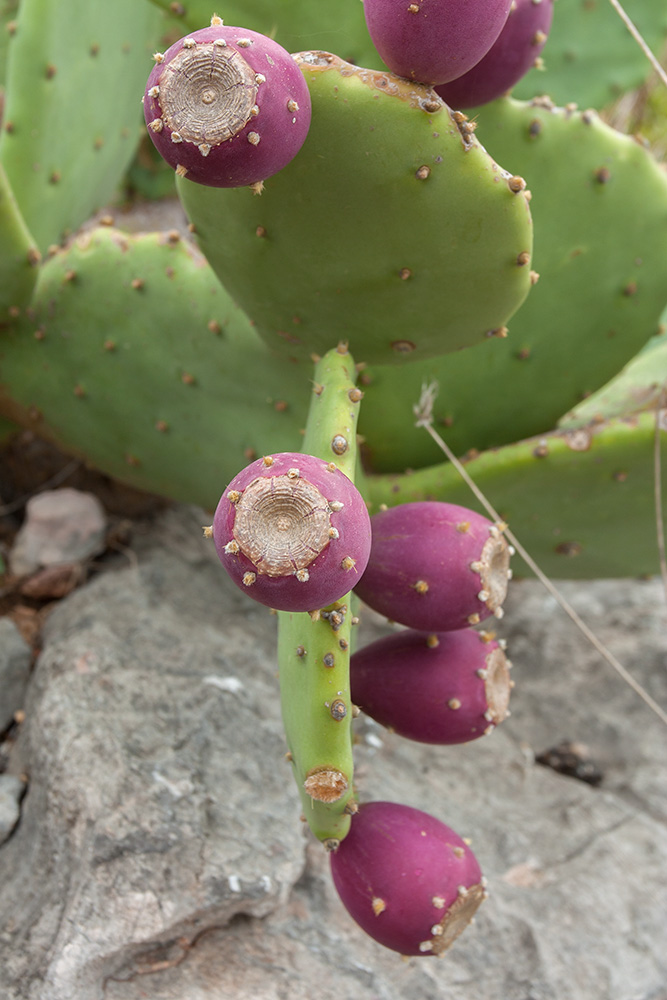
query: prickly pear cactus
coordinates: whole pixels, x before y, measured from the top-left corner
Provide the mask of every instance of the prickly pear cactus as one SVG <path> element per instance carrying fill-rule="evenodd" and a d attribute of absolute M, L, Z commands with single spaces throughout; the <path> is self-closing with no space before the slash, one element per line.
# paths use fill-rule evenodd
<path fill-rule="evenodd" d="M 239 589 L 277 610 L 280 697 L 289 759 L 307 823 L 331 854 L 333 880 L 353 919 L 379 942 L 404 954 L 438 955 L 452 943 L 486 896 L 481 868 L 465 842 L 439 820 L 395 803 L 368 802 L 355 784 L 353 750 L 354 701 L 407 738 L 445 745 L 489 735 L 506 716 L 512 683 L 503 646 L 477 625 L 501 611 L 510 572 L 505 522 L 521 527 L 522 541 L 550 575 L 571 577 L 655 572 L 653 522 L 656 415 L 646 409 L 662 405 L 662 377 L 646 397 L 647 373 L 663 363 L 662 342 L 628 368 L 618 385 L 602 388 L 653 336 L 666 301 L 667 179 L 645 147 L 569 103 L 505 98 L 487 105 L 472 119 L 447 105 L 428 84 L 441 76 L 427 67 L 410 80 L 381 69 L 371 47 L 359 0 L 343 0 L 325 11 L 308 0 L 230 2 L 225 19 L 245 26 L 214 35 L 236 65 L 250 47 L 273 60 L 273 36 L 286 48 L 284 71 L 313 106 L 285 163 L 276 150 L 285 139 L 271 118 L 274 77 L 248 62 L 243 124 L 220 143 L 223 160 L 239 135 L 276 168 L 215 178 L 211 188 L 191 168 L 218 159 L 207 128 L 196 122 L 189 166 L 177 155 L 184 139 L 161 101 L 180 72 L 164 83 L 159 66 L 198 48 L 201 2 L 24 0 L 0 8 L 0 16 L 15 20 L 6 36 L 7 65 L 0 158 L 0 411 L 131 484 L 217 511 L 206 531 Z M 163 52 L 161 29 L 176 22 L 191 33 L 158 58 L 145 95 L 145 120 L 179 174 L 177 188 L 200 249 L 178 233 L 132 235 L 103 224 L 71 238 L 72 230 L 113 197 L 139 139 L 140 95 L 150 71 L 147 47 Z M 423 382 L 439 381 L 433 417 L 503 519 L 482 518 L 453 464 L 442 462 L 434 440 L 412 425 Z M 380 647 L 352 650 L 361 600 L 405 626 Z M 599 5 L 558 0 L 547 65 L 570 18 Z M 194 102 L 209 106 L 240 97 L 234 85 L 214 91 L 205 71 Z M 597 42 L 574 30 L 573 45 L 588 45 L 580 64 L 594 65 Z M 651 23 L 660 36 L 665 17 L 651 5 Z M 296 123 L 300 95 L 282 101 Z"/>

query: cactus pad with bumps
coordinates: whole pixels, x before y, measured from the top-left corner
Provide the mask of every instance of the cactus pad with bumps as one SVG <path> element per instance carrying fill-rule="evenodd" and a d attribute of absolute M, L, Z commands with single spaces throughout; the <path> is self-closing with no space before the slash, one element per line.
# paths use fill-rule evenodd
<path fill-rule="evenodd" d="M 3 129 L 0 141 L 0 156 L 27 224 L 42 252 L 59 241 L 113 198 L 126 168 L 134 154 L 142 131 L 139 99 L 146 76 L 146 62 L 163 16 L 151 4 L 129 0 L 114 0 L 113 4 L 98 0 L 82 3 L 78 0 L 21 0 L 14 30 L 9 40 Z"/>
<path fill-rule="evenodd" d="M 87 460 L 101 470 L 136 487 L 214 508 L 223 486 L 248 460 L 268 449 L 286 451 L 298 444 L 307 409 L 302 377 L 291 365 L 272 359 L 241 311 L 230 300 L 197 250 L 175 233 L 132 236 L 104 226 L 82 236 L 44 263 L 30 311 L 14 321 L 2 337 L 0 357 L 1 412 Z"/>
<path fill-rule="evenodd" d="M 423 381 L 438 380 L 440 390 L 434 409 L 435 423 L 453 450 L 460 455 L 470 449 L 483 450 L 551 430 L 563 414 L 615 375 L 656 331 L 667 297 L 667 175 L 644 147 L 603 123 L 596 114 L 555 108 L 542 102 L 522 103 L 507 99 L 480 108 L 478 133 L 490 152 L 529 183 L 536 238 L 533 266 L 540 276 L 523 306 L 511 320 L 507 337 L 425 365 L 408 364 L 400 370 L 372 367 L 362 375 L 366 399 L 359 428 L 365 439 L 365 461 L 370 469 L 386 472 L 420 467 L 440 460 L 440 452 L 427 435 L 413 426 L 412 405 L 418 400 Z"/>
<path fill-rule="evenodd" d="M 344 338 L 358 361 L 401 361 L 413 357 L 428 357 L 486 341 L 492 331 L 501 328 L 528 295 L 533 229 L 522 182 L 502 169 L 477 142 L 468 123 L 457 120 L 432 90 L 388 74 L 359 69 L 325 53 L 301 53 L 298 57 L 314 101 L 310 135 L 295 160 L 266 183 L 260 198 L 246 190 L 214 191 L 178 178 L 178 190 L 208 260 L 235 300 L 245 308 L 270 347 L 290 357 L 309 358 Z"/>
<path fill-rule="evenodd" d="M 557 103 L 564 105 L 575 101 L 583 108 L 591 107 L 600 108 L 643 84 L 651 72 L 650 64 L 609 0 L 557 0 L 553 26 L 543 57 L 543 65 L 531 71 L 516 87 L 514 96 L 528 100 L 536 94 L 547 94 Z M 663 51 L 667 36 L 667 22 L 664 5 L 653 0 L 623 0 L 623 7 L 655 54 Z"/>
<path fill-rule="evenodd" d="M 469 457 L 465 464 L 467 471 L 541 568 L 552 579 L 590 579 L 659 573 L 656 527 L 654 469 L 655 414 L 646 413 L 631 417 L 592 424 L 572 430 L 556 431 Z M 412 476 L 368 476 L 365 486 L 372 513 L 381 503 L 393 504 L 436 499 L 478 507 L 467 486 L 451 462 L 414 472 Z M 518 554 L 512 560 L 514 575 L 531 575 Z M 663 505 L 663 516 L 667 515 L 667 503 Z"/>
<path fill-rule="evenodd" d="M 29 301 L 37 279 L 37 267 L 41 256 L 26 226 L 3 168 L 0 163 L 0 331 L 9 323 L 11 318 L 17 316 Z"/>

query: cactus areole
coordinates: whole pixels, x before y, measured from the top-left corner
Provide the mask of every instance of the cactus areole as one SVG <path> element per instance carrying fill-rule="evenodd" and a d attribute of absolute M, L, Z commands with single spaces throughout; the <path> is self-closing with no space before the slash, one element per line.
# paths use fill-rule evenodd
<path fill-rule="evenodd" d="M 282 453 L 257 460 L 236 476 L 222 496 L 214 516 L 213 535 L 218 555 L 234 582 L 258 602 L 281 611 L 314 611 L 337 601 L 354 587 L 367 563 L 370 550 L 370 520 L 363 498 L 352 482 L 334 464 L 302 453 Z"/>
<path fill-rule="evenodd" d="M 234 187 L 257 184 L 281 170 L 297 153 L 305 140 L 310 125 L 311 105 L 308 88 L 294 59 L 280 45 L 257 32 L 223 25 L 219 18 L 214 18 L 210 27 L 196 31 L 174 43 L 164 54 L 156 53 L 156 64 L 148 79 L 144 96 L 144 114 L 150 137 L 162 157 L 182 176 L 201 184 L 217 187 Z"/>

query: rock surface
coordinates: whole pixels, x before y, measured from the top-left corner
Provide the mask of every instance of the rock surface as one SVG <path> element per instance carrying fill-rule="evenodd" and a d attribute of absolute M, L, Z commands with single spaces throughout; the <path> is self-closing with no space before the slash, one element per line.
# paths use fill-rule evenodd
<path fill-rule="evenodd" d="M 46 490 L 30 498 L 26 505 L 26 516 L 10 554 L 10 569 L 15 575 L 20 576 L 34 572 L 42 567 L 51 567 L 85 560 L 104 550 L 107 523 L 104 509 L 96 496 L 66 487 L 54 490 Z"/>
<path fill-rule="evenodd" d="M 22 709 L 28 684 L 32 660 L 31 650 L 12 621 L 7 618 L 0 618 L 0 733 L 5 731 L 11 723 L 16 712 Z"/>
<path fill-rule="evenodd" d="M 275 620 L 231 585 L 200 530 L 207 516 L 191 508 L 173 508 L 135 530 L 134 553 L 60 602 L 48 618 L 9 772 L 30 777 L 17 828 L 0 850 L 0 962 L 3 1000 L 395 1000 L 408 996 L 440 1000 L 666 1000 L 667 854 L 665 776 L 666 728 L 583 640 L 537 583 L 516 583 L 502 625 L 514 666 L 513 716 L 488 738 L 464 746 L 439 748 L 407 743 L 361 716 L 357 721 L 356 776 L 362 798 L 389 798 L 429 810 L 471 841 L 489 881 L 490 899 L 444 959 L 418 958 L 405 962 L 367 938 L 353 925 L 331 887 L 326 856 L 299 822 L 300 805 L 284 755 L 274 652 Z M 659 702 L 667 704 L 667 637 L 663 591 L 656 581 L 611 582 L 564 588 L 580 613 Z M 535 755 L 565 740 L 585 743 L 604 777 L 599 788 L 535 764 Z M 364 613 L 361 638 L 369 642 L 389 629 L 377 617 Z"/>

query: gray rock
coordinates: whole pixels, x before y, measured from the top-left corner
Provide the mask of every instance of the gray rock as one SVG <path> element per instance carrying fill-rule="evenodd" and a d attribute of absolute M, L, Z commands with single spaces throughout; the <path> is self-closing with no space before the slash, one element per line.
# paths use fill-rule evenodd
<path fill-rule="evenodd" d="M 9 837 L 18 821 L 20 813 L 20 801 L 24 791 L 24 782 L 19 778 L 11 775 L 0 774 L 0 846 Z"/>
<path fill-rule="evenodd" d="M 101 552 L 105 548 L 106 516 L 103 508 L 95 495 L 64 487 L 56 490 L 44 491 L 32 497 L 26 505 L 26 517 L 10 553 L 10 569 L 15 575 L 20 576 L 34 572 L 40 568 L 83 561 Z"/>
<path fill-rule="evenodd" d="M 0 967 L 5 970 L 4 1000 L 306 1000 L 397 1000 L 406 996 L 441 1000 L 665 1000 L 667 903 L 664 764 L 665 728 L 580 637 L 535 583 L 516 584 L 504 623 L 517 684 L 511 718 L 491 736 L 465 746 L 440 748 L 407 743 L 361 716 L 357 721 L 356 775 L 361 797 L 399 800 L 437 815 L 472 842 L 490 884 L 490 899 L 444 959 L 401 959 L 363 935 L 347 915 L 330 885 L 327 856 L 299 822 L 300 805 L 283 754 L 272 617 L 229 584 L 199 528 L 208 519 L 198 511 L 177 508 L 134 537 L 138 564 L 122 564 L 63 600 L 48 622 L 11 770 L 31 775 L 20 824 L 0 852 Z M 656 583 L 624 581 L 567 588 L 580 611 L 664 705 L 667 638 L 661 589 Z M 605 775 L 599 789 L 535 764 L 535 754 L 565 739 L 584 741 Z M 388 629 L 375 616 L 366 613 L 362 636 L 369 641 Z"/>
<path fill-rule="evenodd" d="M 31 650 L 10 618 L 2 617 L 0 621 L 0 732 L 6 730 L 12 722 L 15 712 L 23 708 L 31 668 L 32 658 Z"/>

